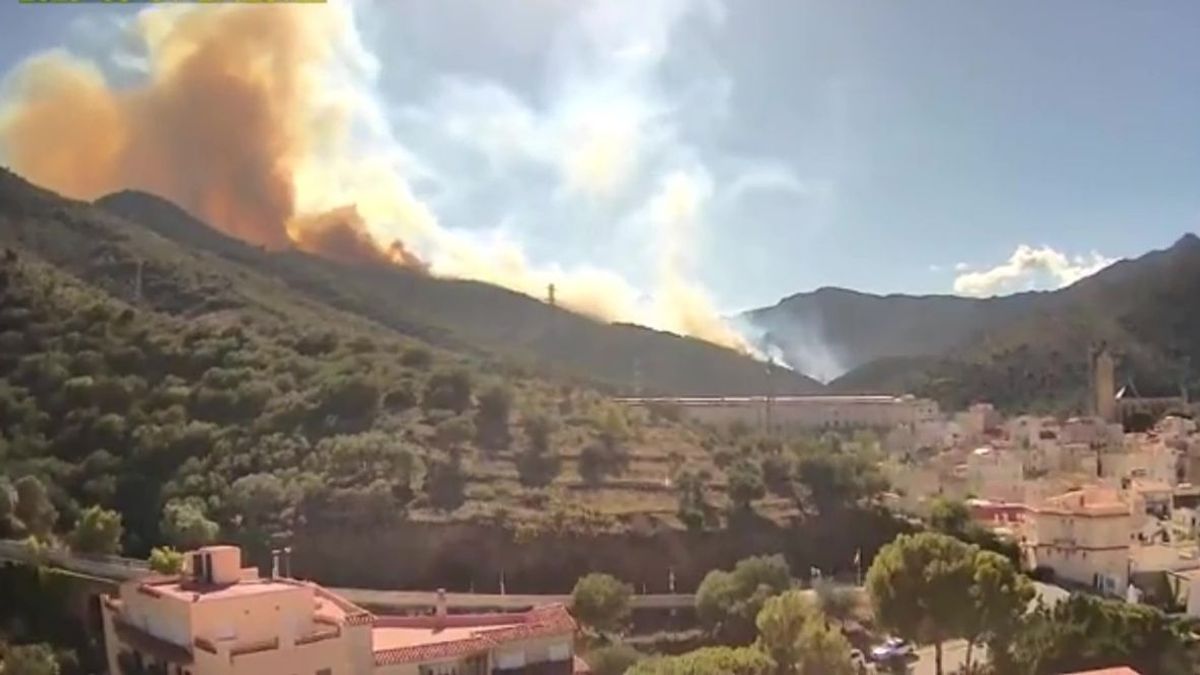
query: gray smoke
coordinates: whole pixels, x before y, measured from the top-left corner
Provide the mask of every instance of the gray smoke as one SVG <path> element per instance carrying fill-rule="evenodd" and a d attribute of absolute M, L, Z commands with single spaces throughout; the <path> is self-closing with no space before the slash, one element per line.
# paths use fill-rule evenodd
<path fill-rule="evenodd" d="M 753 317 L 742 315 L 730 320 L 759 351 L 777 362 L 823 383 L 828 383 L 846 372 L 845 359 L 836 345 L 829 343 L 823 335 L 823 324 L 819 317 L 811 316 L 801 318 L 778 312 L 769 315 Z"/>

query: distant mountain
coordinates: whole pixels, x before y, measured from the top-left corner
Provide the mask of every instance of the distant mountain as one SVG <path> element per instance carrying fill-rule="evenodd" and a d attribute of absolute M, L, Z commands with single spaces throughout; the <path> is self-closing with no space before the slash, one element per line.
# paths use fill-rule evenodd
<path fill-rule="evenodd" d="M 740 317 L 764 332 L 763 342 L 778 349 L 787 363 L 798 370 L 828 381 L 878 358 L 928 356 L 941 354 L 957 346 L 973 334 L 1002 324 L 1045 302 L 1047 294 L 1029 293 L 994 299 L 976 299 L 945 295 L 910 296 L 897 294 L 882 296 L 834 287 L 824 287 L 815 291 L 789 296 L 773 306 L 748 311 Z"/>
<path fill-rule="evenodd" d="M 939 296 L 874 295 L 834 288 L 794 295 L 771 307 L 746 312 L 742 318 L 764 332 L 764 340 L 775 346 L 795 369 L 829 379 L 833 391 L 915 392 L 935 396 L 948 405 L 960 405 L 975 399 L 985 399 L 1012 407 L 1035 407 L 1070 410 L 1082 408 L 1087 384 L 1087 352 L 1097 341 L 1106 340 L 1121 353 L 1121 379 L 1136 381 L 1140 388 L 1177 391 L 1180 385 L 1195 386 L 1200 358 L 1200 315 L 1190 308 L 1200 306 L 1200 239 L 1189 233 L 1167 249 L 1117 263 L 1064 289 L 985 299 Z"/>
<path fill-rule="evenodd" d="M 439 278 L 391 265 L 347 265 L 298 251 L 270 252 L 220 233 L 168 201 L 147 193 L 124 191 L 97 200 L 96 205 L 176 242 L 270 274 L 312 299 L 357 314 L 441 346 L 497 353 L 528 362 L 533 370 L 553 371 L 608 385 L 611 391 L 693 395 L 739 395 L 760 393 L 766 385 L 765 367 L 760 361 L 704 341 L 633 325 L 605 323 L 506 289 L 479 282 Z M 801 394 L 822 391 L 822 384 L 797 373 L 783 371 L 772 376 L 772 385 L 778 393 Z"/>

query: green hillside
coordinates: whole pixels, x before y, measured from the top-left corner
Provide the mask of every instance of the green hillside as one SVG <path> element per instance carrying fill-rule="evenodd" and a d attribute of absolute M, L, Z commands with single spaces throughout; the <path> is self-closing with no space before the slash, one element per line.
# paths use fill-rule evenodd
<path fill-rule="evenodd" d="M 36 476 L 49 490 L 59 532 L 71 527 L 83 507 L 94 504 L 120 512 L 124 518 L 127 550 L 138 554 L 165 541 L 182 545 L 218 531 L 255 551 L 298 530 L 359 532 L 419 522 L 494 524 L 515 533 L 624 532 L 631 528 L 717 525 L 732 496 L 768 518 L 796 513 L 798 497 L 814 490 L 765 494 L 759 456 L 768 451 L 717 431 L 685 426 L 671 409 L 637 412 L 618 406 L 584 377 L 559 374 L 486 349 L 433 327 L 372 319 L 355 292 L 335 296 L 334 268 L 295 254 L 267 255 L 204 229 L 189 232 L 212 239 L 207 243 L 167 237 L 93 205 L 63 199 L 5 173 L 0 182 L 0 498 L 19 477 Z M 790 486 L 790 465 L 775 458 L 775 486 Z M 638 329 L 615 327 L 619 332 L 652 341 L 665 338 Z"/>
<path fill-rule="evenodd" d="M 100 199 L 97 205 L 192 248 L 201 249 L 269 274 L 312 299 L 367 317 L 397 330 L 457 350 L 470 349 L 505 354 L 543 372 L 571 375 L 604 385 L 609 391 L 691 395 L 743 395 L 760 393 L 767 384 L 763 363 L 706 342 L 632 325 L 604 323 L 502 288 L 478 282 L 437 278 L 391 265 L 346 265 L 296 251 L 268 252 L 218 233 L 170 203 L 145 193 L 123 192 Z M 822 385 L 795 373 L 781 372 L 773 375 L 771 384 L 781 393 L 812 393 L 820 390 Z"/>

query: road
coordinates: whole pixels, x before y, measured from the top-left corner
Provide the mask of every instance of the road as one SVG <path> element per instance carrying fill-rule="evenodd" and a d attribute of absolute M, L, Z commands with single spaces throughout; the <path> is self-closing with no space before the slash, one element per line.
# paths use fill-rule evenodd
<path fill-rule="evenodd" d="M 447 607 L 462 609 L 518 610 L 539 605 L 558 603 L 567 604 L 570 600 L 570 595 L 548 594 L 504 594 L 446 593 Z M 436 603 L 436 593 L 428 591 L 403 591 L 348 588 L 330 588 L 336 593 L 356 604 L 375 607 L 403 609 L 425 607 L 433 607 Z M 631 603 L 632 609 L 688 609 L 694 606 L 694 596 L 690 594 L 647 594 L 633 596 Z"/>
<path fill-rule="evenodd" d="M 966 664 L 966 642 L 962 640 L 949 641 L 943 645 L 943 673 L 955 673 Z M 935 651 L 932 645 L 915 650 L 919 658 L 913 665 L 912 675 L 936 675 L 936 666 Z M 976 645 L 972 653 L 972 663 L 986 662 L 986 647 L 982 645 Z"/>
<path fill-rule="evenodd" d="M 0 559 L 19 563 L 47 565 L 75 573 L 118 582 L 140 578 L 151 573 L 146 561 L 112 556 L 83 556 L 60 550 L 34 552 L 23 542 L 0 539 Z M 447 593 L 447 607 L 468 610 L 519 610 L 539 605 L 569 602 L 570 595 L 546 594 L 493 594 Z M 356 604 L 388 609 L 409 609 L 434 606 L 436 602 L 436 591 L 406 591 L 351 588 L 330 588 L 336 593 Z M 634 609 L 684 609 L 694 607 L 694 596 L 690 594 L 647 594 L 634 596 L 631 602 Z"/>

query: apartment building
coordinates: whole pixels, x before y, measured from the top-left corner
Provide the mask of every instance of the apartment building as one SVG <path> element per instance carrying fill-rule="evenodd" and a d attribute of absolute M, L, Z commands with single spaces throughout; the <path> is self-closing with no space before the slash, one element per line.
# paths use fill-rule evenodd
<path fill-rule="evenodd" d="M 240 548 L 214 545 L 189 554 L 183 575 L 124 582 L 115 596 L 103 596 L 101 605 L 109 671 L 113 673 L 149 672 L 170 675 L 569 675 L 574 672 L 573 641 L 576 625 L 563 605 L 551 605 L 520 613 L 473 615 L 449 615 L 442 601 L 432 616 L 377 616 L 312 583 L 285 578 L 260 578 L 255 568 L 242 568 Z"/>
<path fill-rule="evenodd" d="M 1049 498 L 1027 510 L 1025 546 L 1031 566 L 1052 569 L 1058 579 L 1092 587 L 1111 596 L 1124 594 L 1128 586 L 1132 529 L 1131 503 L 1121 490 L 1095 486 L 1089 486 Z"/>

